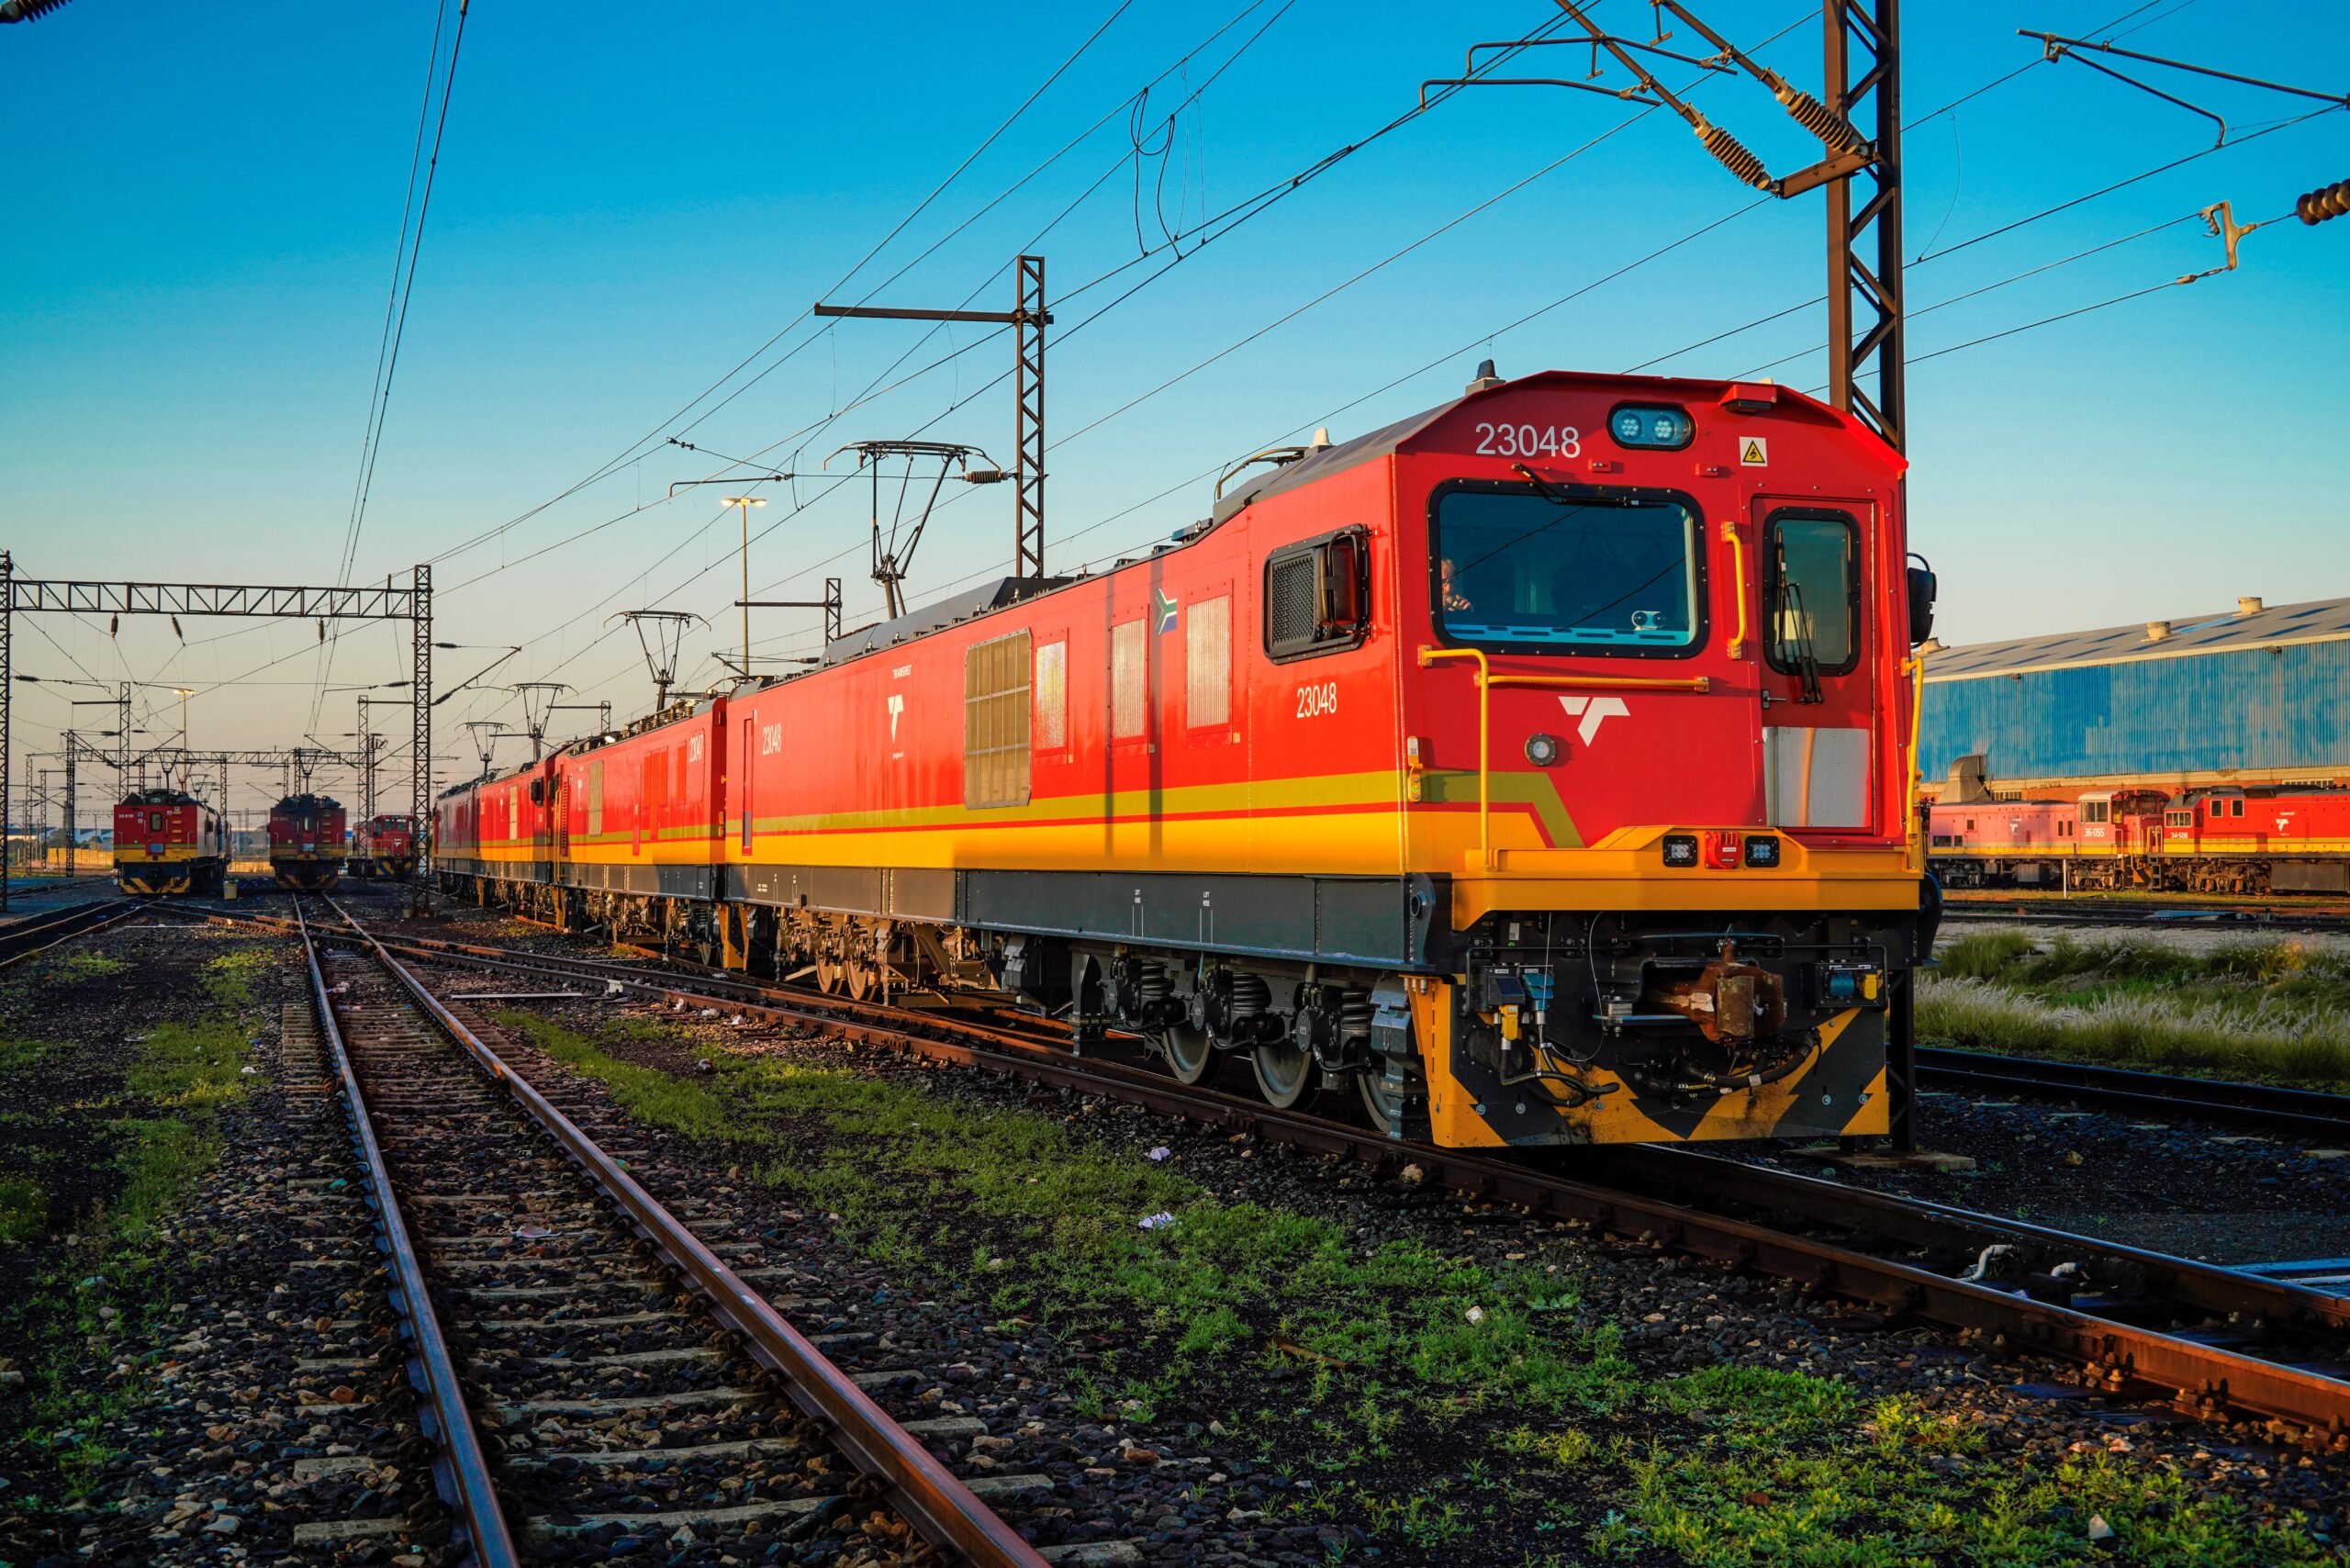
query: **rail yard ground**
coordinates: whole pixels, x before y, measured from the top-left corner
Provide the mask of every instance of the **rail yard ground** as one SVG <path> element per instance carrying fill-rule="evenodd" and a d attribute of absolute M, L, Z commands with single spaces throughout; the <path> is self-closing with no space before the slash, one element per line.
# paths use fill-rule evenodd
<path fill-rule="evenodd" d="M 2350 1505 L 2350 1464 L 2089 1395 L 2050 1365 L 2001 1358 L 1776 1283 L 1518 1215 L 1092 1098 L 638 1001 L 539 998 L 485 1003 L 515 1062 L 542 1085 L 604 1098 L 643 1129 L 632 1166 L 659 1198 L 720 1209 L 821 1282 L 833 1305 L 808 1331 L 850 1335 L 842 1365 L 910 1368 L 892 1413 L 969 1416 L 986 1429 L 949 1449 L 957 1471 L 1049 1476 L 1064 1542 L 1122 1541 L 1127 1561 L 1214 1563 L 2313 1562 L 2338 1559 Z M 285 1041 L 302 980 L 293 939 L 137 920 L 6 970 L 0 1016 L 0 1178 L 13 1195 L 1 1254 L 0 1562 L 438 1561 L 439 1520 L 377 1282 L 322 1262 L 365 1245 L 341 1125 Z M 2215 1247 L 2265 1215 L 2268 1247 L 2321 1243 L 2344 1212 L 2350 1160 L 2098 1117 L 1978 1110 L 1930 1102 L 1933 1141 L 1977 1155 L 1977 1175 L 1941 1177 L 1956 1201 L 2123 1237 L 2191 1252 L 2199 1226 Z M 898 1562 L 901 1543 L 834 1530 L 773 1548 L 772 1561 Z M 587 945 L 460 910 L 441 929 L 578 952 Z M 361 1516 L 396 1521 L 391 1534 L 324 1543 L 317 1524 Z M 631 1542 L 655 1562 L 690 1551 L 675 1540 Z"/>

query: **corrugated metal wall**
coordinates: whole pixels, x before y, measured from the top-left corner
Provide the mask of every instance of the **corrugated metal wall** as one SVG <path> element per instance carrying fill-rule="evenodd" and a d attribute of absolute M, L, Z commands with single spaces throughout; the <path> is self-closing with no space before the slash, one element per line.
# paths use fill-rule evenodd
<path fill-rule="evenodd" d="M 1926 684 L 1920 735 L 1920 769 L 1929 783 L 1946 777 L 1955 757 L 1982 752 L 1989 778 L 2087 777 L 2235 769 L 2330 768 L 2350 765 L 2350 642 L 2340 641 L 2025 673 L 1936 681 Z"/>

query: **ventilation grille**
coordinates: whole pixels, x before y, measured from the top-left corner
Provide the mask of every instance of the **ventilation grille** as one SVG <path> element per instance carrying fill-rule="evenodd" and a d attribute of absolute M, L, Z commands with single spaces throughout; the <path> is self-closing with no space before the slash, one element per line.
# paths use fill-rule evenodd
<path fill-rule="evenodd" d="M 1308 551 L 1272 560 L 1268 569 L 1267 603 L 1269 644 L 1276 650 L 1310 644 L 1315 636 L 1318 591 L 1319 553 Z"/>
<path fill-rule="evenodd" d="M 1145 734 L 1147 706 L 1147 641 L 1144 622 L 1138 619 L 1113 627 L 1112 636 L 1112 739 L 1137 739 Z"/>
<path fill-rule="evenodd" d="M 1186 723 L 1194 728 L 1226 726 L 1230 719 L 1230 600 L 1227 595 L 1193 603 L 1186 610 Z"/>
<path fill-rule="evenodd" d="M 1025 805 L 1030 798 L 1031 636 L 1025 631 L 970 646 L 966 652 L 965 805 L 975 808 Z"/>

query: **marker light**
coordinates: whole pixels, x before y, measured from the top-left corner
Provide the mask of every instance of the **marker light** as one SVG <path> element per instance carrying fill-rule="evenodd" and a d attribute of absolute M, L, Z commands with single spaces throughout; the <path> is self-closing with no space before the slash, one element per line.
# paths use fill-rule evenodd
<path fill-rule="evenodd" d="M 1694 437 L 1694 421 L 1686 412 L 1674 407 L 1623 405 L 1611 411 L 1608 423 L 1609 432 L 1617 444 L 1628 448 L 1676 450 L 1688 446 Z"/>
<path fill-rule="evenodd" d="M 1536 767 L 1548 767 L 1559 761 L 1561 747 L 1557 737 L 1545 734 L 1535 734 L 1527 740 L 1524 749 L 1527 759 Z"/>

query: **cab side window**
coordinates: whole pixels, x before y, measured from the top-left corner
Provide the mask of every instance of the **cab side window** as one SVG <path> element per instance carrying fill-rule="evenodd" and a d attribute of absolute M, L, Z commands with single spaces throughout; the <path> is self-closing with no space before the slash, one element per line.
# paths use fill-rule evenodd
<path fill-rule="evenodd" d="M 1348 530 L 1274 551 L 1266 559 L 1263 590 L 1264 645 L 1268 655 L 1278 662 L 1360 646 L 1369 630 L 1370 606 L 1367 539 L 1360 530 Z"/>
<path fill-rule="evenodd" d="M 1858 530 L 1852 519 L 1841 513 L 1782 512 L 1770 518 L 1765 551 L 1764 588 L 1769 631 L 1766 646 L 1771 666 L 1784 672 L 1799 672 L 1808 665 L 1822 673 L 1846 673 L 1858 663 L 1860 588 Z"/>

